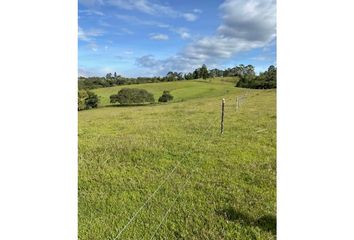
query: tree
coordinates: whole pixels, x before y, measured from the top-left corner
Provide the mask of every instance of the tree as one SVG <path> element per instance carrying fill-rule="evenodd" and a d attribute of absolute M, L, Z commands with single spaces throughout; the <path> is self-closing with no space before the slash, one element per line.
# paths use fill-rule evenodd
<path fill-rule="evenodd" d="M 201 77 L 200 68 L 198 68 L 194 70 L 193 75 L 193 79 L 197 79 Z"/>
<path fill-rule="evenodd" d="M 216 69 L 209 70 L 208 76 L 212 78 L 218 77 L 222 77 L 223 75 L 223 71 L 215 68 Z"/>
<path fill-rule="evenodd" d="M 153 95 L 145 90 L 146 89 L 130 88 L 123 88 L 116 94 L 110 96 L 110 102 L 113 103 L 119 102 L 121 104 L 130 104 L 147 103 L 147 102 L 151 103 L 155 101 Z"/>
<path fill-rule="evenodd" d="M 97 95 L 93 92 L 86 90 L 79 90 L 78 93 L 78 110 L 82 110 L 94 108 L 97 108 L 99 101 L 99 99 Z"/>
<path fill-rule="evenodd" d="M 78 93 L 78 110 L 82 110 L 86 109 L 86 105 L 85 101 L 87 97 L 88 99 L 88 95 L 86 90 L 79 90 Z"/>
<path fill-rule="evenodd" d="M 243 73 L 247 73 L 240 76 L 240 80 L 237 82 L 236 87 L 250 88 L 261 89 L 265 89 L 276 88 L 276 69 L 273 65 L 269 66 L 268 70 L 262 73 L 261 73 L 257 76 L 255 75 L 253 66 L 250 65 L 245 68 L 245 72 Z"/>
<path fill-rule="evenodd" d="M 87 109 L 93 108 L 97 108 L 99 102 L 99 98 L 98 97 L 94 92 L 88 91 L 87 90 L 88 97 L 85 102 L 87 107 Z"/>
<path fill-rule="evenodd" d="M 107 73 L 106 75 L 106 79 L 108 79 L 112 78 L 112 73 Z"/>
<path fill-rule="evenodd" d="M 188 73 L 184 75 L 184 77 L 186 80 L 190 80 L 193 79 L 193 73 Z"/>
<path fill-rule="evenodd" d="M 167 102 L 173 100 L 173 96 L 171 95 L 169 91 L 165 90 L 162 95 L 158 100 L 160 102 Z"/>
<path fill-rule="evenodd" d="M 247 65 L 245 68 L 244 75 L 253 76 L 255 76 L 255 72 L 254 69 L 255 69 L 253 65 Z"/>
<path fill-rule="evenodd" d="M 179 80 L 183 80 L 183 73 L 181 72 L 177 74 L 177 79 Z"/>
<path fill-rule="evenodd" d="M 200 69 L 200 77 L 202 77 L 204 79 L 208 78 L 208 70 L 205 64 L 204 63 Z"/>

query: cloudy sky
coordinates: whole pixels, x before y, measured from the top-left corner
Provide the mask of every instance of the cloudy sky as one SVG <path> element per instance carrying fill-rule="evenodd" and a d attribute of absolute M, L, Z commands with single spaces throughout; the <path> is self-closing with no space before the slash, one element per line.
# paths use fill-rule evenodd
<path fill-rule="evenodd" d="M 79 0 L 79 26 L 78 39 L 79 75 L 88 76 L 103 76 L 109 72 L 131 77 L 142 76 L 164 76 L 168 71 L 189 72 L 205 63 L 210 69 L 216 67 L 222 69 L 240 64 L 251 64 L 255 66 L 257 72 L 265 70 L 271 64 L 276 65 L 276 7 L 275 0 L 143 0 Z"/>

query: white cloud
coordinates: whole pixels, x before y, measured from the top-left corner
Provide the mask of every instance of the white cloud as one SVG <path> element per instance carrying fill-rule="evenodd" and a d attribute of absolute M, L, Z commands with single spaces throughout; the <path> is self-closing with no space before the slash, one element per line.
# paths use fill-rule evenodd
<path fill-rule="evenodd" d="M 190 38 L 190 34 L 187 32 L 181 32 L 180 35 L 182 39 L 189 39 Z"/>
<path fill-rule="evenodd" d="M 275 37 L 276 17 L 276 7 L 275 0 L 226 0 L 219 8 L 224 12 L 223 19 L 223 24 L 218 28 L 219 34 L 228 37 L 244 39 L 250 41 L 258 41 L 267 42 Z"/>
<path fill-rule="evenodd" d="M 98 19 L 98 24 L 103 27 L 112 27 L 112 24 L 111 24 L 107 22 L 102 20 L 103 19 Z"/>
<path fill-rule="evenodd" d="M 134 32 L 126 28 L 120 28 L 121 32 L 117 35 L 121 35 L 125 34 L 130 35 L 134 34 Z"/>
<path fill-rule="evenodd" d="M 146 25 L 150 26 L 154 26 L 162 28 L 169 28 L 170 26 L 170 25 L 162 23 L 163 22 L 153 21 L 148 20 L 150 21 L 143 20 L 134 16 L 128 15 L 118 14 L 114 15 L 119 19 L 127 22 L 133 24 Z"/>
<path fill-rule="evenodd" d="M 97 72 L 93 69 L 88 68 L 80 66 L 78 69 L 78 76 L 87 77 L 97 76 Z"/>
<path fill-rule="evenodd" d="M 193 9 L 193 12 L 196 13 L 202 13 L 202 10 L 198 9 Z"/>
<path fill-rule="evenodd" d="M 102 36 L 104 32 L 100 29 L 95 29 L 85 30 L 79 26 L 78 29 L 78 36 L 79 40 L 90 42 L 92 42 L 94 38 L 95 37 Z"/>
<path fill-rule="evenodd" d="M 147 14 L 155 16 L 165 16 L 175 18 L 179 17 L 184 19 L 188 21 L 194 21 L 198 18 L 195 14 L 191 13 L 186 13 L 180 12 L 175 10 L 170 6 L 157 3 L 151 0 L 79 0 L 80 3 L 84 5 L 89 7 L 103 5 L 113 6 L 121 9 L 138 11 Z M 199 13 L 200 9 L 194 9 L 192 12 Z"/>
<path fill-rule="evenodd" d="M 79 0 L 79 4 L 80 3 L 86 6 L 102 5 L 104 4 L 103 1 L 104 0 Z"/>
<path fill-rule="evenodd" d="M 263 47 L 273 41 L 276 35 L 276 15 L 275 0 L 227 0 L 220 6 L 223 22 L 218 28 L 214 35 L 201 38 L 186 46 L 181 52 L 174 56 L 166 59 L 158 60 L 154 59 L 153 56 L 137 59 L 137 63 L 141 66 L 148 66 L 147 62 L 155 62 L 151 66 L 162 75 L 171 70 L 176 71 L 190 71 L 204 63 L 210 65 L 214 65 L 223 60 L 229 59 L 240 52 Z"/>
<path fill-rule="evenodd" d="M 97 46 L 95 38 L 103 35 L 103 31 L 99 29 L 95 29 L 85 30 L 79 26 L 78 29 L 78 39 L 80 40 L 88 43 L 87 46 L 88 47 L 93 51 L 96 52 L 98 51 L 98 46 Z"/>
<path fill-rule="evenodd" d="M 151 55 L 146 55 L 136 59 L 138 65 L 148 68 L 156 68 L 154 67 L 159 66 L 161 65 L 161 61 L 157 60 Z"/>
<path fill-rule="evenodd" d="M 134 16 L 118 14 L 114 15 L 119 19 L 124 21 L 128 23 L 141 25 L 152 26 L 161 28 L 166 29 L 174 33 L 177 33 L 183 40 L 188 39 L 191 37 L 189 32 L 188 29 L 184 28 L 177 28 L 168 24 L 156 21 L 146 21 L 141 19 Z"/>
<path fill-rule="evenodd" d="M 90 9 L 85 9 L 87 10 L 79 10 L 79 13 L 83 13 L 89 15 L 93 15 L 104 16 L 104 14 L 102 12 Z"/>
<path fill-rule="evenodd" d="M 186 20 L 191 22 L 197 20 L 198 16 L 194 14 L 190 13 L 185 13 L 181 15 L 186 19 L 184 20 Z"/>
<path fill-rule="evenodd" d="M 150 39 L 155 40 L 163 40 L 161 41 L 167 40 L 169 39 L 168 35 L 162 34 L 150 34 Z"/>
<path fill-rule="evenodd" d="M 171 31 L 177 33 L 181 38 L 185 40 L 190 38 L 191 36 L 189 32 L 186 28 L 170 28 Z"/>
<path fill-rule="evenodd" d="M 90 39 L 81 27 L 79 25 L 78 30 L 78 39 L 84 41 L 89 41 Z"/>
<path fill-rule="evenodd" d="M 122 9 L 131 10 L 136 10 L 152 15 L 156 15 L 158 10 L 159 5 L 155 6 L 154 6 L 146 1 L 144 0 L 109 0 L 106 2 L 110 5 L 115 6 Z"/>

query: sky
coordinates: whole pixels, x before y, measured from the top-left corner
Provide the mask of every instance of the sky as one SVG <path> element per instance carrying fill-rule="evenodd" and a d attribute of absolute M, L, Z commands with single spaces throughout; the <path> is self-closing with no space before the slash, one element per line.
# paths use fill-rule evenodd
<path fill-rule="evenodd" d="M 258 72 L 266 70 L 269 65 L 276 65 L 276 0 L 132 0 L 79 0 L 78 15 L 78 72 L 80 76 L 104 76 L 110 72 L 126 77 L 151 76 L 165 76 L 169 71 L 186 73 L 190 72 L 204 64 L 210 69 L 215 68 L 223 69 L 241 64 L 252 64 Z"/>

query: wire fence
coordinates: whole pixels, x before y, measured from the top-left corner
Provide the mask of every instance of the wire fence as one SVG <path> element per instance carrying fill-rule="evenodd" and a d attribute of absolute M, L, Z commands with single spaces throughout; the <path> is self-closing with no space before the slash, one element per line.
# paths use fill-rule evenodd
<path fill-rule="evenodd" d="M 113 240 L 119 239 L 119 238 L 128 226 L 130 225 L 140 212 L 147 204 L 160 189 L 171 175 L 172 175 L 175 170 L 177 169 L 178 165 L 176 165 L 172 170 L 164 179 L 162 182 L 156 189 L 148 198 L 140 208 L 135 212 L 127 223 L 119 232 L 116 237 L 113 238 Z"/>
<path fill-rule="evenodd" d="M 118 240 L 124 234 L 128 227 L 132 224 L 139 214 L 148 204 L 154 197 L 168 180 L 180 165 L 182 161 L 187 160 L 186 154 L 181 161 L 178 161 L 171 171 L 166 174 L 162 181 L 155 190 L 139 208 L 133 213 L 131 217 L 128 221 L 119 231 L 112 240 Z M 186 179 L 183 185 L 177 195 L 172 202 L 168 209 L 162 217 L 154 231 L 150 239 L 151 240 L 155 237 L 161 227 L 166 221 L 168 216 L 174 206 L 179 197 L 180 198 L 183 192 L 184 191 L 189 180 L 192 176 L 193 170 Z M 236 109 L 238 110 L 241 104 L 243 104 L 247 97 L 249 93 L 247 92 L 243 95 L 236 97 Z M 204 133 L 208 132 L 213 127 L 217 128 L 216 125 L 211 124 L 214 122 L 217 123 L 218 116 L 217 114 L 216 119 L 209 120 L 207 125 L 208 127 L 204 129 Z M 188 153 L 198 144 L 201 142 L 202 138 L 200 138 L 194 142 L 187 152 Z"/>
<path fill-rule="evenodd" d="M 181 194 L 183 191 L 184 190 L 180 190 L 176 198 L 174 199 L 172 204 L 171 204 L 169 208 L 166 212 L 156 229 L 150 239 L 151 240 L 153 239 L 158 232 L 158 231 L 167 218 L 168 215 L 172 208 L 174 207 L 177 200 L 181 195 Z M 188 175 L 190 176 L 186 179 L 186 181 L 183 186 L 182 189 L 184 189 L 186 185 L 188 180 L 189 180 L 192 175 Z"/>

